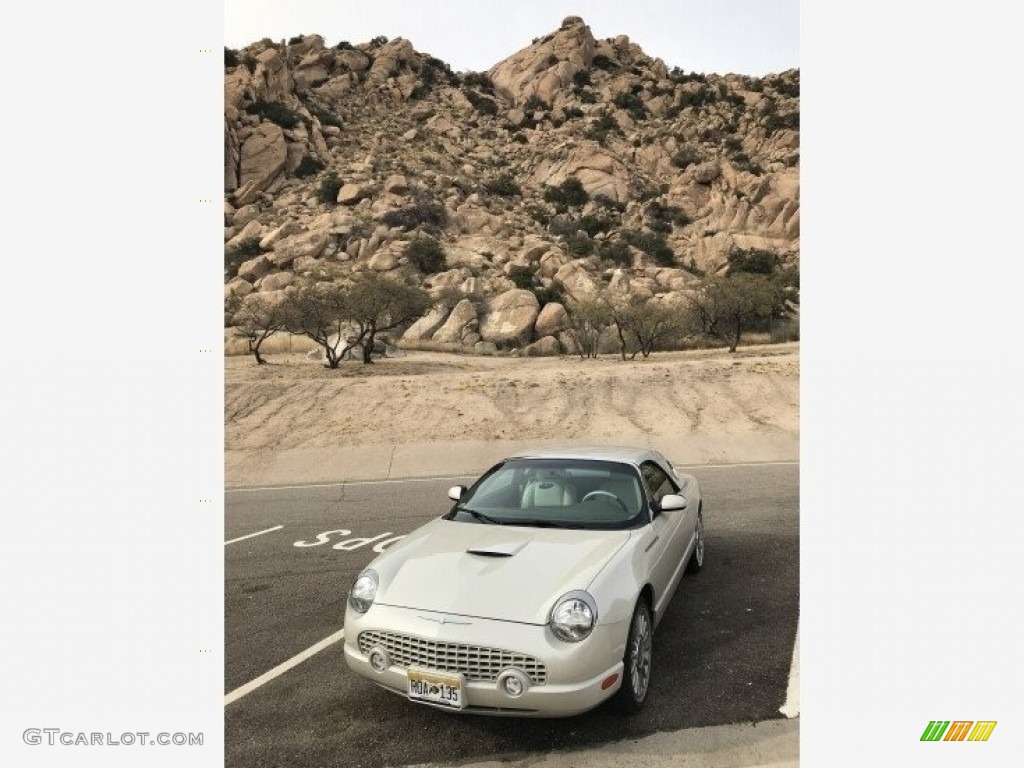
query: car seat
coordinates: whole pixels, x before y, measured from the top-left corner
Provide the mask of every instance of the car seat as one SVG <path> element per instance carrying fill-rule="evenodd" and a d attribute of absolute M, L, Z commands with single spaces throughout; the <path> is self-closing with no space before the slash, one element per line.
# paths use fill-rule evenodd
<path fill-rule="evenodd" d="M 562 507 L 577 503 L 578 495 L 574 486 L 561 478 L 555 477 L 543 477 L 531 480 L 524 489 L 521 500 L 521 508 L 540 507 Z"/>

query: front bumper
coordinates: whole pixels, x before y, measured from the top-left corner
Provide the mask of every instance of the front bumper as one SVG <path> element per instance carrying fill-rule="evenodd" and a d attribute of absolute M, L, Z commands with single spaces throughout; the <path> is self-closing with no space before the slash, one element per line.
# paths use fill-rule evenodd
<path fill-rule="evenodd" d="M 346 613 L 344 651 L 347 664 L 356 673 L 381 686 L 403 696 L 407 695 L 406 668 L 395 664 L 380 672 L 374 670 L 358 645 L 359 634 L 367 630 L 401 633 L 425 640 L 501 648 L 534 657 L 547 665 L 546 682 L 533 684 L 519 697 L 511 697 L 502 690 L 496 680 L 466 680 L 464 684 L 465 709 L 448 711 L 463 713 L 544 717 L 562 717 L 583 713 L 597 706 L 617 691 L 622 684 L 623 660 L 628 622 L 598 626 L 586 640 L 573 644 L 557 640 L 547 627 L 468 617 L 457 617 L 468 624 L 439 623 L 435 619 L 449 615 L 374 604 L 366 614 L 358 614 L 349 608 Z M 612 675 L 617 676 L 613 683 L 603 687 Z"/>

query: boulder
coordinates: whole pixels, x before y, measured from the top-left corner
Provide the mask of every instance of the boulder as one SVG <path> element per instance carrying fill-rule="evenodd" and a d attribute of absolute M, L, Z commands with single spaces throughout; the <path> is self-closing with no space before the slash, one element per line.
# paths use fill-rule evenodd
<path fill-rule="evenodd" d="M 445 322 L 449 313 L 448 307 L 438 306 L 433 308 L 425 315 L 416 320 L 402 335 L 402 339 L 408 341 L 418 341 L 430 339 L 434 334 Z"/>
<path fill-rule="evenodd" d="M 540 310 L 539 303 L 533 292 L 523 289 L 511 289 L 487 301 L 485 317 L 480 325 L 480 334 L 483 340 L 501 344 L 512 344 L 521 345 L 529 342 L 533 331 L 533 327 Z"/>
<path fill-rule="evenodd" d="M 571 296 L 577 299 L 593 294 L 597 289 L 596 284 L 579 259 L 566 264 L 556 272 L 554 279 L 561 282 Z"/>
<path fill-rule="evenodd" d="M 227 249 L 231 249 L 238 246 L 241 242 L 256 237 L 260 237 L 262 233 L 262 227 L 258 221 L 254 220 L 248 223 L 239 231 L 234 234 L 225 244 Z"/>
<path fill-rule="evenodd" d="M 315 230 L 307 233 L 295 235 L 281 240 L 274 245 L 274 249 L 270 257 L 276 267 L 280 268 L 287 267 L 297 258 L 304 256 L 316 258 L 320 256 L 327 244 L 330 237 L 326 231 Z"/>
<path fill-rule="evenodd" d="M 541 338 L 537 341 L 527 346 L 523 352 L 528 356 L 557 356 L 561 354 L 561 348 L 558 339 L 553 336 L 548 335 Z"/>
<path fill-rule="evenodd" d="M 535 323 L 535 331 L 538 336 L 553 336 L 569 327 L 569 321 L 568 314 L 565 308 L 561 303 L 555 302 L 548 302 L 541 310 Z"/>
<path fill-rule="evenodd" d="M 496 345 L 492 342 L 481 340 L 473 343 L 473 349 L 476 354 L 487 355 L 493 355 L 497 353 L 498 349 Z"/>
<path fill-rule="evenodd" d="M 265 250 L 269 250 L 278 242 L 285 238 L 303 232 L 302 227 L 296 220 L 290 220 L 268 234 L 260 241 L 260 247 Z"/>
<path fill-rule="evenodd" d="M 240 163 L 239 186 L 242 187 L 251 181 L 257 190 L 265 190 L 284 171 L 287 159 L 287 144 L 281 127 L 272 123 L 261 123 L 242 143 L 240 153 Z"/>
<path fill-rule="evenodd" d="M 337 197 L 337 203 L 344 205 L 354 205 L 370 195 L 371 191 L 364 185 L 352 183 L 345 183 L 339 190 Z"/>
<path fill-rule="evenodd" d="M 243 262 L 239 268 L 237 273 L 238 277 L 252 283 L 269 273 L 272 269 L 272 264 L 266 255 L 261 254 L 252 259 Z"/>
<path fill-rule="evenodd" d="M 287 271 L 266 275 L 260 282 L 260 291 L 277 291 L 282 290 L 290 285 L 294 282 L 294 273 Z"/>
<path fill-rule="evenodd" d="M 386 179 L 383 186 L 385 192 L 397 195 L 405 195 L 409 190 L 409 186 L 407 178 L 403 175 L 399 174 L 393 174 Z"/>
<path fill-rule="evenodd" d="M 433 338 L 434 342 L 449 343 L 458 343 L 462 341 L 465 334 L 471 332 L 476 329 L 478 321 L 476 308 L 472 302 L 467 299 L 462 299 L 453 309 L 445 323 L 434 333 Z"/>

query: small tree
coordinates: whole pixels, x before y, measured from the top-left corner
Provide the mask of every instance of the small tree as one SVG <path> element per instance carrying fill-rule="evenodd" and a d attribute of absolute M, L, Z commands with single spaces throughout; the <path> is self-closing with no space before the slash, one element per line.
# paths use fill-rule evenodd
<path fill-rule="evenodd" d="M 249 352 L 253 354 L 257 364 L 265 364 L 264 360 L 260 353 L 260 347 L 264 341 L 280 331 L 285 330 L 287 323 L 287 312 L 281 301 L 268 298 L 265 294 L 254 293 L 244 297 L 233 296 L 228 302 L 228 313 L 231 323 L 247 339 Z"/>
<path fill-rule="evenodd" d="M 581 359 L 596 358 L 600 350 L 600 339 L 603 332 L 612 324 L 613 320 L 608 303 L 596 297 L 588 297 L 566 303 L 569 322 L 567 331 Z"/>
<path fill-rule="evenodd" d="M 336 283 L 325 282 L 301 287 L 287 298 L 284 304 L 286 326 L 289 331 L 307 336 L 324 350 L 327 368 L 336 369 L 341 359 L 352 345 L 346 325 L 346 292 L 344 287 Z"/>
<path fill-rule="evenodd" d="M 618 334 L 622 359 L 634 359 L 639 352 L 645 359 L 654 351 L 655 347 L 682 335 L 686 328 L 683 316 L 676 307 L 637 296 L 631 296 L 627 299 L 606 301 Z"/>
<path fill-rule="evenodd" d="M 704 279 L 700 288 L 687 298 L 698 330 L 729 343 L 729 352 L 735 352 L 743 331 L 758 321 L 767 319 L 780 309 L 784 296 L 778 281 L 763 275 L 740 273 L 727 277 L 711 276 Z"/>
<path fill-rule="evenodd" d="M 390 330 L 421 317 L 431 306 L 429 294 L 421 287 L 408 284 L 371 272 L 353 284 L 346 295 L 344 302 L 343 317 L 352 322 L 356 329 L 356 343 L 362 345 L 364 364 L 372 363 L 372 353 L 376 336 L 379 332 Z"/>

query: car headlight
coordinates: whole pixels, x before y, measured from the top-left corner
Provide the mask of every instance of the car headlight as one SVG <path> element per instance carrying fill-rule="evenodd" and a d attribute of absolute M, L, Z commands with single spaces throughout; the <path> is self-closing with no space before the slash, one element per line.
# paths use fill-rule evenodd
<path fill-rule="evenodd" d="M 366 570 L 358 576 L 351 589 L 349 596 L 349 605 L 359 613 L 365 613 L 371 607 L 376 595 L 379 581 L 376 572 L 372 570 Z"/>
<path fill-rule="evenodd" d="M 552 610 L 549 621 L 549 625 L 553 633 L 561 640 L 568 642 L 580 642 L 590 635 L 597 621 L 597 606 L 592 596 L 582 591 L 574 591 L 565 595 L 558 600 Z"/>

